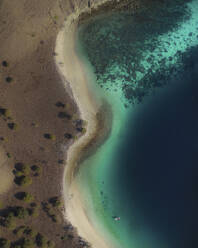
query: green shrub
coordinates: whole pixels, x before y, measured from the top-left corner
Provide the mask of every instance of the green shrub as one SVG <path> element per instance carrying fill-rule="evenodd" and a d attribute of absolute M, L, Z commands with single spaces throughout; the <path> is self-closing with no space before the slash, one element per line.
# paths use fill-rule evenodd
<path fill-rule="evenodd" d="M 21 226 L 17 228 L 12 232 L 19 237 L 20 237 L 24 234 L 24 230 L 27 228 L 25 226 Z"/>
<path fill-rule="evenodd" d="M 15 176 L 15 180 L 14 180 L 17 185 L 22 186 L 27 186 L 31 184 L 32 184 L 32 179 L 30 177 L 26 176 L 22 175 L 24 176 L 16 177 Z"/>
<path fill-rule="evenodd" d="M 52 215 L 51 216 L 52 221 L 56 223 L 60 223 L 61 221 L 60 217 L 54 214 Z"/>
<path fill-rule="evenodd" d="M 73 137 L 73 135 L 69 133 L 66 133 L 65 132 L 64 137 L 68 139 L 72 139 Z"/>
<path fill-rule="evenodd" d="M 0 115 L 2 115 L 6 117 L 9 117 L 10 115 L 10 111 L 9 110 L 4 108 L 0 108 Z"/>
<path fill-rule="evenodd" d="M 17 177 L 21 177 L 23 174 L 21 171 L 13 170 L 13 174 Z"/>
<path fill-rule="evenodd" d="M 36 165 L 32 165 L 31 168 L 32 171 L 37 173 L 41 173 L 42 169 L 42 168 Z"/>
<path fill-rule="evenodd" d="M 55 247 L 55 243 L 52 241 L 48 241 L 47 244 L 49 248 L 54 248 Z"/>
<path fill-rule="evenodd" d="M 35 238 L 37 246 L 43 248 L 48 247 L 47 243 L 47 239 L 42 235 L 39 233 L 35 236 L 37 237 Z"/>
<path fill-rule="evenodd" d="M 34 248 L 35 246 L 34 247 L 34 242 L 32 240 L 25 238 L 23 240 L 23 246 L 21 247 L 26 248 Z"/>
<path fill-rule="evenodd" d="M 11 82 L 13 81 L 13 78 L 9 76 L 5 78 L 6 82 L 10 83 Z"/>
<path fill-rule="evenodd" d="M 16 217 L 20 219 L 24 219 L 28 217 L 29 215 L 29 213 L 27 209 L 23 207 L 16 207 L 15 214 Z"/>
<path fill-rule="evenodd" d="M 65 112 L 59 112 L 58 115 L 59 118 L 63 119 L 67 118 L 66 119 L 70 120 L 72 118 L 71 115 Z"/>
<path fill-rule="evenodd" d="M 34 198 L 30 193 L 24 192 L 19 192 L 15 194 L 15 196 L 18 200 L 22 200 L 28 203 L 34 200 Z"/>
<path fill-rule="evenodd" d="M 56 107 L 60 107 L 64 108 L 65 106 L 65 104 L 60 101 L 59 101 L 58 102 L 57 101 L 55 105 Z"/>
<path fill-rule="evenodd" d="M 29 239 L 23 237 L 13 243 L 12 244 L 12 248 L 34 248 L 35 246 L 33 241 Z"/>
<path fill-rule="evenodd" d="M 19 127 L 18 126 L 16 123 L 12 122 L 10 123 L 8 123 L 8 125 L 9 129 L 14 130 L 15 130 Z"/>
<path fill-rule="evenodd" d="M 18 171 L 22 172 L 24 174 L 28 175 L 30 171 L 30 169 L 29 165 L 21 163 L 21 162 L 15 164 L 15 169 Z"/>
<path fill-rule="evenodd" d="M 53 207 L 58 207 L 62 205 L 62 202 L 59 197 L 55 196 L 57 197 L 51 197 L 49 200 L 49 204 L 50 202 Z"/>
<path fill-rule="evenodd" d="M 36 231 L 32 230 L 32 228 L 28 227 L 26 227 L 24 231 L 24 234 L 30 236 L 31 238 L 35 238 L 36 237 L 37 233 Z"/>
<path fill-rule="evenodd" d="M 38 217 L 39 216 L 39 212 L 38 208 L 32 208 L 28 209 L 29 211 L 29 215 L 33 217 Z"/>
<path fill-rule="evenodd" d="M 56 140 L 56 136 L 52 134 L 46 133 L 44 134 L 44 138 L 51 140 Z"/>
<path fill-rule="evenodd" d="M 2 66 L 7 67 L 8 67 L 8 62 L 4 60 L 3 62 L 2 60 Z"/>
<path fill-rule="evenodd" d="M 9 153 L 6 154 L 8 158 L 11 158 L 11 154 Z"/>
<path fill-rule="evenodd" d="M 10 241 L 6 239 L 2 238 L 0 238 L 0 247 L 3 248 L 9 248 L 10 246 Z"/>
<path fill-rule="evenodd" d="M 60 159 L 58 160 L 58 164 L 64 164 L 64 160 Z"/>
<path fill-rule="evenodd" d="M 11 230 L 15 229 L 16 225 L 16 223 L 14 219 L 15 218 L 11 218 L 7 217 L 4 219 L 3 226 L 9 229 L 10 230 Z"/>

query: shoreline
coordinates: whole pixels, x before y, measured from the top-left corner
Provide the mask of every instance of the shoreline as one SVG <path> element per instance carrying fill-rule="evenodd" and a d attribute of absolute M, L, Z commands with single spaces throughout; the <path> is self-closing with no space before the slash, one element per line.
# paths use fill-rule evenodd
<path fill-rule="evenodd" d="M 83 135 L 69 147 L 67 154 L 66 164 L 63 177 L 63 193 L 62 191 L 65 207 L 66 205 L 64 215 L 65 219 L 69 220 L 74 227 L 76 227 L 80 235 L 85 239 L 94 247 L 108 248 L 113 246 L 107 241 L 106 241 L 94 227 L 87 215 L 79 190 L 79 186 L 74 180 L 77 167 L 82 159 L 82 153 L 88 152 L 91 143 L 97 143 L 98 130 L 100 127 L 98 117 L 101 112 L 100 110 L 104 104 L 102 100 L 94 101 L 87 84 L 88 79 L 82 64 L 75 51 L 76 30 L 78 26 L 76 21 L 78 21 L 79 14 L 78 12 L 70 15 L 64 26 L 59 33 L 57 37 L 55 53 L 56 55 L 55 60 L 58 72 L 61 74 L 63 84 L 67 91 L 72 92 L 72 96 L 77 105 L 78 106 L 81 118 L 87 122 L 87 132 Z M 84 11 L 90 11 L 86 7 Z M 102 5 L 105 1 L 98 5 Z"/>

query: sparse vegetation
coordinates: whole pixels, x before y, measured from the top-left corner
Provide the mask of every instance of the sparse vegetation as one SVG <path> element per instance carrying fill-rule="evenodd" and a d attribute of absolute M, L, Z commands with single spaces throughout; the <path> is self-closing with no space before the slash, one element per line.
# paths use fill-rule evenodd
<path fill-rule="evenodd" d="M 15 248 L 34 248 L 35 246 L 33 240 L 28 239 L 28 238 L 23 237 L 18 240 L 12 243 L 12 247 Z"/>
<path fill-rule="evenodd" d="M 16 171 L 20 171 L 22 173 L 26 175 L 28 175 L 30 171 L 30 169 L 29 165 L 19 162 L 20 163 L 16 163 L 15 166 Z"/>
<path fill-rule="evenodd" d="M 73 138 L 72 134 L 68 133 L 66 133 L 65 132 L 64 137 L 68 139 L 72 139 Z"/>
<path fill-rule="evenodd" d="M 42 234 L 38 233 L 36 236 L 36 240 L 35 238 L 37 246 L 43 248 L 47 247 L 47 240 Z"/>
<path fill-rule="evenodd" d="M 65 104 L 60 101 L 59 101 L 58 102 L 57 101 L 55 105 L 56 107 L 60 107 L 64 108 L 65 106 Z"/>
<path fill-rule="evenodd" d="M 5 117 L 9 117 L 10 115 L 10 111 L 9 110 L 4 108 L 0 108 L 0 115 L 3 115 Z"/>
<path fill-rule="evenodd" d="M 9 140 L 6 138 L 1 136 L 0 138 L 0 142 L 1 141 L 7 142 Z"/>
<path fill-rule="evenodd" d="M 9 83 L 13 81 L 13 78 L 9 76 L 5 78 L 6 82 Z"/>
<path fill-rule="evenodd" d="M 32 165 L 31 168 L 32 171 L 35 172 L 40 173 L 42 168 L 37 165 Z"/>
<path fill-rule="evenodd" d="M 7 67 L 8 67 L 8 62 L 4 60 L 3 62 L 2 60 L 2 66 Z"/>
<path fill-rule="evenodd" d="M 34 122 L 30 124 L 32 125 L 30 126 L 34 127 L 38 127 L 39 125 L 39 124 Z"/>
<path fill-rule="evenodd" d="M 6 154 L 8 158 L 11 158 L 11 154 L 9 153 Z"/>
<path fill-rule="evenodd" d="M 15 177 L 14 181 L 17 185 L 22 186 L 27 186 L 31 184 L 32 184 L 32 179 L 30 177 L 23 175 L 21 175 L 23 176 Z"/>
<path fill-rule="evenodd" d="M 66 119 L 70 120 L 72 117 L 71 115 L 65 112 L 59 112 L 58 115 L 59 118 L 63 119 L 67 118 Z"/>
<path fill-rule="evenodd" d="M 38 208 L 29 208 L 28 211 L 29 211 L 29 215 L 33 217 L 38 217 L 39 216 L 39 212 Z"/>
<path fill-rule="evenodd" d="M 37 231 L 36 231 L 29 227 L 26 227 L 24 231 L 24 234 L 31 237 L 31 238 L 35 238 L 37 234 Z"/>
<path fill-rule="evenodd" d="M 14 213 L 10 211 L 7 212 L 3 215 L 1 219 L 0 224 L 6 228 L 10 229 L 8 230 L 13 230 L 16 226 L 15 220 L 14 217 Z"/>
<path fill-rule="evenodd" d="M 62 204 L 62 202 L 59 197 L 55 196 L 56 197 L 52 197 L 49 199 L 49 203 L 54 207 L 60 207 Z"/>
<path fill-rule="evenodd" d="M 18 126 L 16 123 L 12 122 L 8 123 L 8 125 L 9 129 L 14 130 L 15 130 L 19 127 Z"/>
<path fill-rule="evenodd" d="M 45 138 L 51 140 L 55 140 L 56 138 L 56 136 L 52 134 L 46 133 L 44 135 Z"/>
<path fill-rule="evenodd" d="M 42 205 L 44 212 L 48 215 L 46 216 L 50 217 L 53 222 L 59 223 L 60 221 L 60 217 L 55 214 L 55 210 L 51 208 L 52 207 L 48 204 L 50 203 L 44 202 L 43 201 Z"/>
<path fill-rule="evenodd" d="M 49 248 L 54 248 L 55 247 L 55 243 L 52 241 L 48 241 L 47 244 Z"/>
<path fill-rule="evenodd" d="M 26 227 L 24 226 L 19 226 L 19 227 L 13 230 L 13 233 L 19 237 L 21 237 L 24 233 L 24 231 Z"/>
<path fill-rule="evenodd" d="M 15 216 L 20 219 L 24 219 L 28 217 L 29 215 L 28 209 L 27 209 L 23 207 L 16 207 L 15 212 Z"/>
<path fill-rule="evenodd" d="M 23 175 L 23 173 L 21 171 L 13 170 L 13 174 L 17 177 L 19 177 Z"/>
<path fill-rule="evenodd" d="M 64 164 L 64 160 L 59 159 L 58 162 L 60 164 Z"/>
<path fill-rule="evenodd" d="M 0 247 L 3 248 L 9 248 L 10 246 L 10 241 L 6 239 L 2 238 L 0 238 Z"/>
<path fill-rule="evenodd" d="M 19 200 L 20 200 L 24 201 L 28 203 L 34 200 L 34 198 L 30 193 L 24 192 L 19 192 L 15 194 L 15 197 Z"/>

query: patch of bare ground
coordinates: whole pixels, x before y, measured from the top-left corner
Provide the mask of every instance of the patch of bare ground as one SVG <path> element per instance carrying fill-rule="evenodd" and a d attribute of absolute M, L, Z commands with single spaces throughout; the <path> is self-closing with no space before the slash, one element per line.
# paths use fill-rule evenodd
<path fill-rule="evenodd" d="M 2 150 L 1 159 L 6 158 L 0 168 L 1 180 L 0 191 L 0 247 L 85 247 L 86 243 L 78 236 L 76 230 L 64 220 L 62 213 L 63 208 L 61 196 L 64 161 L 64 154 L 67 148 L 80 133 L 76 123 L 79 118 L 78 110 L 71 96 L 64 89 L 54 63 L 54 49 L 56 37 L 64 20 L 74 9 L 78 2 L 70 1 L 38 0 L 34 1 L 24 0 L 1 0 L 0 5 L 0 112 L 0 146 Z M 3 190 L 1 185 L 7 185 Z"/>

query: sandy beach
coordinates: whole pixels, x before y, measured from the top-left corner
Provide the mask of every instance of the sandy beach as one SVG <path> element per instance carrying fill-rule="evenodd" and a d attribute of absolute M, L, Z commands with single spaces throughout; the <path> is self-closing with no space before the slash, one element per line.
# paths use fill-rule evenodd
<path fill-rule="evenodd" d="M 63 195 L 66 207 L 65 216 L 77 229 L 80 235 L 85 239 L 94 247 L 102 247 L 103 248 L 112 247 L 112 245 L 102 237 L 99 231 L 95 229 L 88 216 L 79 190 L 79 186 L 75 181 L 74 171 L 79 161 L 83 147 L 87 145 L 93 138 L 96 134 L 98 125 L 96 116 L 102 104 L 102 100 L 100 99 L 94 100 L 93 94 L 88 87 L 88 79 L 83 64 L 78 57 L 75 50 L 75 46 L 77 23 L 79 12 L 70 16 L 62 29 L 59 33 L 57 39 L 55 52 L 56 54 L 56 63 L 66 89 L 69 87 L 80 111 L 81 119 L 86 120 L 87 124 L 86 129 L 86 133 L 77 140 L 68 150 L 67 159 L 63 180 Z"/>
<path fill-rule="evenodd" d="M 26 0 L 1 0 L 0 5 L 0 42 L 1 46 L 0 77 L 1 81 L 0 92 L 0 156 L 1 160 L 0 167 L 0 202 L 3 202 L 3 209 L 6 210 L 19 205 L 25 211 L 31 208 L 30 203 L 26 203 L 17 199 L 16 194 L 22 191 L 34 197 L 33 205 L 38 207 L 36 217 L 29 216 L 23 220 L 14 218 L 16 226 L 24 225 L 31 228 L 39 235 L 55 244 L 55 248 L 69 247 L 82 248 L 82 239 L 80 235 L 91 243 L 93 247 L 111 247 L 93 227 L 86 214 L 77 184 L 73 181 L 79 159 L 83 159 L 81 155 L 87 153 L 90 144 L 98 142 L 98 134 L 102 141 L 103 132 L 97 132 L 99 127 L 107 125 L 101 117 L 100 109 L 103 105 L 89 90 L 87 86 L 88 79 L 83 64 L 77 56 L 74 48 L 75 34 L 79 19 L 85 20 L 91 16 L 106 10 L 111 11 L 117 1 L 105 1 L 97 0 L 93 2 L 76 0 L 45 0 L 33 2 Z M 14 231 L 1 224 L 0 231 L 4 238 L 10 242 L 18 242 Z M 16 183 L 17 173 L 27 178 L 32 183 L 23 188 Z M 86 131 L 84 135 L 77 130 L 75 122 L 78 118 L 86 121 Z M 54 208 L 49 201 L 54 197 L 60 199 L 64 196 L 64 207 Z M 21 163 L 28 167 L 28 176 L 14 169 L 17 163 Z M 108 2 L 108 6 L 96 10 L 98 6 Z M 36 165 L 40 173 L 35 173 L 32 169 Z M 6 218 L 1 212 L 0 219 Z M 64 219 L 61 214 L 65 208 Z"/>

